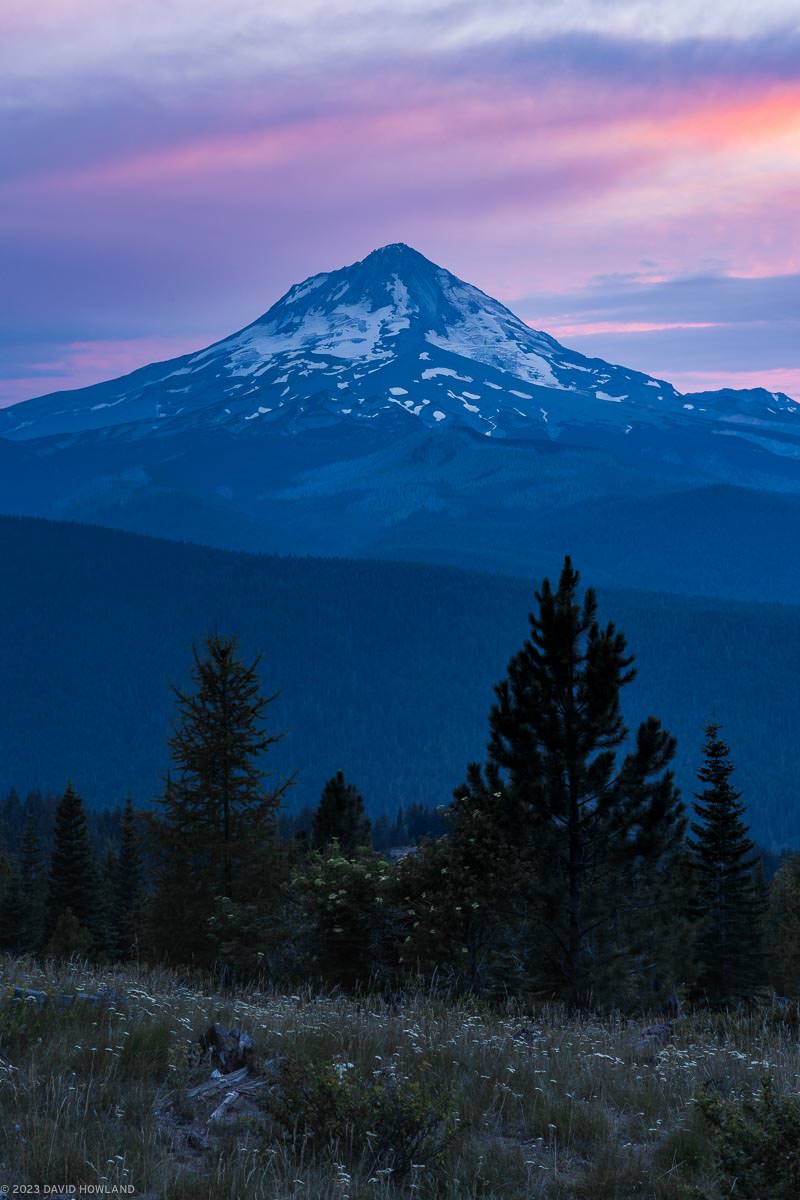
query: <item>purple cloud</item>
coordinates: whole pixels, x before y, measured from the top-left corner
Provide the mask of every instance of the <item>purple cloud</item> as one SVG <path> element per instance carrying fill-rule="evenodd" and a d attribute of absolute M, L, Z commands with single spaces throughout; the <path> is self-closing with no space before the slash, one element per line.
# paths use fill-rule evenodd
<path fill-rule="evenodd" d="M 690 355 L 700 371 L 792 370 L 797 294 L 785 272 L 800 272 L 797 250 L 800 111 L 800 37 L 789 5 L 774 0 L 747 16 L 739 37 L 727 36 L 724 14 L 693 15 L 688 4 L 658 5 L 650 25 L 633 25 L 637 6 L 581 3 L 540 7 L 504 2 L 489 16 L 484 5 L 411 3 L 403 20 L 386 3 L 344 4 L 337 13 L 306 0 L 278 22 L 262 4 L 238 3 L 223 24 L 214 6 L 140 6 L 122 0 L 113 20 L 97 0 L 49 1 L 32 13 L 14 9 L 7 46 L 0 152 L 5 169 L 0 187 L 0 303 L 9 315 L 0 346 L 1 403 L 24 398 L 46 378 L 81 384 L 157 344 L 192 348 L 248 322 L 303 276 L 352 261 L 383 242 L 406 240 L 535 320 L 578 328 L 571 340 L 659 358 L 660 373 L 674 376 Z M 631 323 L 671 325 L 669 331 L 624 332 Z M 54 38 L 38 41 L 35 19 L 50 21 Z M 617 341 L 582 327 L 618 325 Z M 770 312 L 769 330 L 753 313 Z M 643 276 L 643 259 L 658 264 Z"/>

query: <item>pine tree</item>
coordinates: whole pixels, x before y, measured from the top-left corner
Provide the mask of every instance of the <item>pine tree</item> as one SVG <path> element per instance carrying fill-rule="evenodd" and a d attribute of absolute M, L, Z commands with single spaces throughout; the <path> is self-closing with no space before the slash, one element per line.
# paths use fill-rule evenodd
<path fill-rule="evenodd" d="M 0 950 L 16 953 L 18 949 L 19 923 L 24 913 L 24 899 L 17 870 L 13 861 L 0 849 Z"/>
<path fill-rule="evenodd" d="M 111 934 L 112 938 L 112 957 L 124 960 L 136 957 L 140 940 L 144 899 L 144 886 L 143 867 L 132 800 L 128 797 L 122 814 L 120 848 L 112 890 Z"/>
<path fill-rule="evenodd" d="M 694 795 L 696 820 L 691 827 L 693 838 L 691 844 L 696 879 L 698 924 L 696 946 L 698 965 L 697 988 L 712 1006 L 721 1007 L 752 996 L 763 983 L 763 900 L 757 874 L 758 854 L 744 819 L 745 807 L 731 782 L 734 769 L 729 757 L 729 748 L 720 736 L 720 726 L 712 721 L 706 727 L 703 760 L 697 776 L 704 789 Z"/>
<path fill-rule="evenodd" d="M 364 801 L 356 787 L 346 781 L 343 773 L 340 769 L 324 786 L 319 805 L 314 814 L 312 829 L 312 847 L 321 851 L 328 848 L 335 839 L 338 843 L 340 853 L 346 857 L 351 857 L 357 849 L 368 846 L 370 842 L 371 823 L 365 816 Z"/>
<path fill-rule="evenodd" d="M 532 988 L 576 1005 L 604 999 L 617 1004 L 661 975 L 666 990 L 673 984 L 657 933 L 673 900 L 671 887 L 683 843 L 686 817 L 669 768 L 675 741 L 652 716 L 639 727 L 634 748 L 618 764 L 617 755 L 627 736 L 620 705 L 620 692 L 635 676 L 624 636 L 613 625 L 599 626 L 595 594 L 590 588 L 579 602 L 579 576 L 567 557 L 556 592 L 546 579 L 537 598 L 538 611 L 529 615 L 530 637 L 509 664 L 507 677 L 495 688 L 496 702 L 491 712 L 486 782 L 473 764 L 467 784 L 456 795 L 453 816 L 456 827 L 469 819 L 474 806 L 491 809 L 492 839 L 501 843 L 487 854 L 486 869 L 494 899 L 516 931 L 516 954 Z M 499 855 L 504 867 L 501 879 L 491 859 Z"/>
<path fill-rule="evenodd" d="M 46 899 L 43 860 L 32 807 L 29 803 L 25 808 L 24 821 L 17 874 L 19 890 L 19 910 L 16 923 L 17 929 L 16 950 L 21 953 L 31 953 L 39 948 L 43 935 Z"/>
<path fill-rule="evenodd" d="M 102 866 L 98 868 L 99 885 L 98 889 L 97 940 L 97 953 L 102 952 L 103 958 L 115 959 L 117 956 L 114 926 L 116 885 L 119 867 L 119 859 L 112 846 L 108 846 Z"/>
<path fill-rule="evenodd" d="M 41 946 L 44 920 L 44 903 L 46 899 L 42 861 L 42 854 L 36 831 L 36 821 L 30 804 L 26 804 L 24 811 L 22 840 L 16 862 L 10 864 L 5 892 L 0 907 L 0 945 L 16 954 L 31 954 Z"/>
<path fill-rule="evenodd" d="M 769 905 L 767 927 L 767 943 L 770 983 L 779 995 L 796 998 L 800 995 L 800 853 L 792 853 L 784 858 L 772 881 L 769 891 Z"/>
<path fill-rule="evenodd" d="M 276 696 L 261 696 L 257 671 L 259 658 L 248 666 L 237 658 L 235 637 L 208 634 L 203 657 L 195 648 L 194 692 L 174 688 L 179 722 L 170 743 L 173 767 L 160 800 L 160 814 L 151 824 L 161 862 L 157 888 L 150 912 L 154 945 L 163 952 L 199 961 L 213 954 L 208 925 L 217 897 L 243 903 L 269 891 L 269 857 L 275 850 L 277 809 L 291 779 L 269 789 L 261 758 L 282 736 L 268 734 L 264 727 L 265 712 Z"/>
<path fill-rule="evenodd" d="M 69 909 L 77 924 L 94 940 L 100 935 L 100 911 L 96 873 L 91 851 L 86 816 L 82 800 L 70 782 L 57 807 L 55 820 L 53 852 L 50 867 L 45 932 L 46 938 L 52 936 L 59 921 Z"/>

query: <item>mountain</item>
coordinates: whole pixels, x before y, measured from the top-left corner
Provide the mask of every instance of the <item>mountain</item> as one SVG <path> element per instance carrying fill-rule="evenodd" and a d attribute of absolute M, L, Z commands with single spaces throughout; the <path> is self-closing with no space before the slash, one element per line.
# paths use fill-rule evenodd
<path fill-rule="evenodd" d="M 136 425 L 135 437 L 176 429 L 223 428 L 240 433 L 273 428 L 293 432 L 337 423 L 381 420 L 387 413 L 429 428 L 448 423 L 494 438 L 556 439 L 565 431 L 595 425 L 632 434 L 639 426 L 703 426 L 747 439 L 777 439 L 800 454 L 800 406 L 786 395 L 763 390 L 712 392 L 683 397 L 667 382 L 570 351 L 547 334 L 533 330 L 506 307 L 402 243 L 371 252 L 361 263 L 314 276 L 295 286 L 252 325 L 197 353 L 148 367 L 108 383 L 27 402 L 0 413 L 0 434 L 16 440 Z"/>
<path fill-rule="evenodd" d="M 404 563 L 252 556 L 72 524 L 0 517 L 0 690 L 0 795 L 7 787 L 61 790 L 70 777 L 92 805 L 117 805 L 129 793 L 142 805 L 155 795 L 165 772 L 174 701 L 168 684 L 189 684 L 192 645 L 210 628 L 239 632 L 242 655 L 263 654 L 260 672 L 265 690 L 281 692 L 270 712 L 272 728 L 287 735 L 267 756 L 275 778 L 298 770 L 291 805 L 316 804 L 324 781 L 340 767 L 362 790 L 373 814 L 417 801 L 430 805 L 447 803 L 469 760 L 484 756 L 492 688 L 525 638 L 535 582 Z M 770 846 L 800 845 L 800 812 L 796 798 L 796 731 L 800 722 L 800 609 L 630 592 L 600 591 L 600 615 L 625 630 L 639 673 L 623 696 L 629 726 L 655 712 L 678 738 L 678 779 L 689 795 L 706 721 L 711 715 L 723 722 L 757 837 Z"/>
<path fill-rule="evenodd" d="M 800 578 L 784 551 L 800 531 L 800 406 L 788 396 L 759 389 L 680 395 L 668 382 L 575 353 L 522 322 L 509 309 L 401 243 L 375 251 L 361 262 L 299 283 L 250 326 L 206 349 L 97 386 L 33 399 L 0 412 L 0 511 L 86 521 L 233 548 L 273 552 L 419 559 L 530 576 L 551 568 L 553 558 L 570 549 L 591 576 L 605 584 L 800 602 Z"/>

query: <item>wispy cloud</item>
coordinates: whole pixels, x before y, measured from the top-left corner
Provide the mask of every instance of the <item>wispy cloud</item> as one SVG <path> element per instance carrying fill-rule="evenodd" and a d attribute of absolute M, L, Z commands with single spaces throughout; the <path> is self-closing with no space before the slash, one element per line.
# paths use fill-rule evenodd
<path fill-rule="evenodd" d="M 793 320 L 791 272 L 800 272 L 800 20 L 791 0 L 709 6 L 648 0 L 504 1 L 489 8 L 472 0 L 428 0 L 277 3 L 131 0 L 41 0 L 36 6 L 6 1 L 0 21 L 0 257 L 0 301 L 18 346 L 63 345 L 63 380 L 86 378 L 69 347 L 226 331 L 253 318 L 299 277 L 358 258 L 384 241 L 406 240 L 536 320 L 581 338 L 656 338 L 680 370 L 684 352 L 702 337 L 719 349 L 740 305 L 760 306 L 777 322 Z M 778 348 L 753 317 L 743 347 Z M 38 377 L 33 369 L 19 377 L 20 390 Z"/>

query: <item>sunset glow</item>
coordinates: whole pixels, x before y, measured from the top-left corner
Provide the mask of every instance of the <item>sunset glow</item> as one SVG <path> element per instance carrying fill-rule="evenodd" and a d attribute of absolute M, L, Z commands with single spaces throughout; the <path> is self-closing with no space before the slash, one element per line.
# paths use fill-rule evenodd
<path fill-rule="evenodd" d="M 0 404 L 133 368 L 155 355 L 195 348 L 252 320 L 302 277 L 361 258 L 377 245 L 402 239 L 504 301 L 530 323 L 580 348 L 671 379 L 756 380 L 796 393 L 800 366 L 800 37 L 796 6 L 773 0 L 751 20 L 728 3 L 702 15 L 690 4 L 580 3 L 532 7 L 507 0 L 488 11 L 470 2 L 323 6 L 311 0 L 265 7 L 243 0 L 223 10 L 207 3 L 102 5 L 94 0 L 48 0 L 34 8 L 7 2 L 0 17 L 0 128 L 4 323 L 0 361 Z"/>

